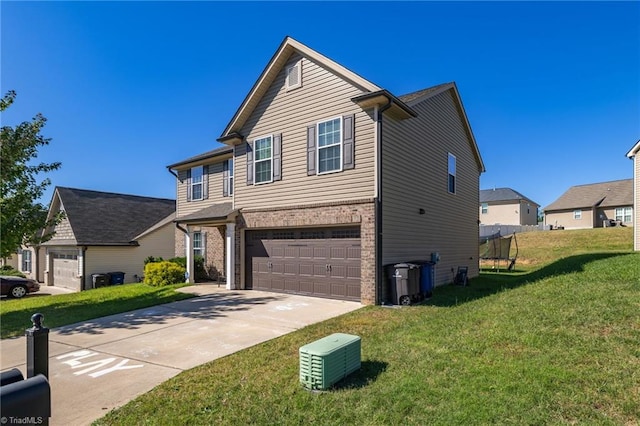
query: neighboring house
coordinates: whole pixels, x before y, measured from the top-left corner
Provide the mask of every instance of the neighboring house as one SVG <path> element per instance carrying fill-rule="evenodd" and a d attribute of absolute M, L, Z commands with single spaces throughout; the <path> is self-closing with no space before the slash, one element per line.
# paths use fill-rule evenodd
<path fill-rule="evenodd" d="M 496 224 L 505 225 L 537 225 L 538 221 L 538 211 L 539 205 L 520 193 L 510 188 L 493 188 L 495 189 L 480 190 L 480 200 L 479 219 L 481 224 L 486 225 L 492 225 Z"/>
<path fill-rule="evenodd" d="M 37 247 L 24 247 L 18 256 L 21 270 L 30 277 L 46 284 L 77 290 L 90 289 L 93 283 L 92 275 L 113 272 L 125 272 L 125 282 L 134 282 L 143 275 L 144 261 L 148 256 L 173 258 L 175 242 L 175 201 L 172 200 L 61 187 L 56 187 L 49 208 L 49 218 L 63 210 L 65 218 L 52 230 L 55 234 L 52 239 Z"/>
<path fill-rule="evenodd" d="M 167 166 L 177 176 L 177 220 L 181 234 L 176 236 L 176 255 L 203 254 L 210 266 L 221 273 L 228 288 L 253 289 L 360 301 L 365 304 L 384 303 L 386 289 L 384 265 L 431 257 L 431 253 L 439 253 L 441 261 L 435 266 L 435 284 L 451 282 L 459 266 L 468 266 L 470 278 L 478 274 L 477 211 L 479 178 L 484 166 L 455 83 L 444 84 L 397 97 L 297 41 L 286 37 L 218 139 L 227 146 Z"/>
<path fill-rule="evenodd" d="M 633 211 L 635 214 L 634 239 L 634 250 L 640 251 L 640 224 L 640 200 L 640 139 L 627 154 L 628 158 L 632 159 L 634 165 L 633 168 L 633 195 Z"/>
<path fill-rule="evenodd" d="M 548 206 L 544 208 L 545 224 L 555 227 L 563 227 L 567 229 L 592 228 L 607 226 L 612 220 L 617 224 L 628 226 L 633 226 L 633 179 L 615 181 L 575 186 L 571 187 L 555 201 Z"/>

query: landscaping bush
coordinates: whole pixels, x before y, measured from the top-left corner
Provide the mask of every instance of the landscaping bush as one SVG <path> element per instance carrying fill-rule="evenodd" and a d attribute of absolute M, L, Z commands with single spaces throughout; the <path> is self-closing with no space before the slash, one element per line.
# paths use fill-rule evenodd
<path fill-rule="evenodd" d="M 195 274 L 194 278 L 196 282 L 201 281 L 205 281 L 209 280 L 209 276 L 206 271 L 204 263 L 204 258 L 201 256 L 194 256 L 194 270 Z M 186 269 L 186 257 L 174 257 L 168 261 L 178 264 Z"/>
<path fill-rule="evenodd" d="M 150 262 L 145 265 L 144 274 L 144 283 L 154 286 L 163 286 L 181 283 L 185 282 L 185 268 L 173 262 L 167 261 L 163 261 L 159 262 Z"/>
<path fill-rule="evenodd" d="M 21 272 L 15 269 L 9 265 L 5 265 L 1 267 L 0 271 L 0 275 L 11 276 L 15 276 L 25 278 L 27 277 Z"/>
<path fill-rule="evenodd" d="M 144 261 L 144 265 L 145 265 L 149 263 L 154 263 L 163 261 L 163 258 L 161 257 L 148 256 Z"/>

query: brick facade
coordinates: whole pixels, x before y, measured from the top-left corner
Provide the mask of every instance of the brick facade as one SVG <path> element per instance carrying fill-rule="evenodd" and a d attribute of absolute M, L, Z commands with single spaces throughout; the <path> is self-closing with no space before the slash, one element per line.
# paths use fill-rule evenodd
<path fill-rule="evenodd" d="M 225 276 L 225 242 L 226 226 L 213 227 L 197 226 L 192 226 L 188 229 L 192 232 L 200 232 L 204 233 L 205 247 L 205 251 L 204 255 L 205 259 L 205 269 L 212 280 L 216 280 Z M 175 255 L 178 257 L 183 257 L 186 255 L 185 244 L 185 234 L 180 230 L 176 228 L 175 249 Z"/>
<path fill-rule="evenodd" d="M 311 227 L 326 227 L 342 225 L 359 225 L 361 237 L 361 304 L 376 304 L 375 257 L 375 210 L 373 201 L 366 200 L 340 204 L 336 203 L 310 206 L 295 206 L 287 208 L 278 208 L 243 210 L 237 221 L 236 236 L 236 286 L 240 286 L 241 245 L 240 236 L 243 231 L 256 229 L 288 228 Z"/>

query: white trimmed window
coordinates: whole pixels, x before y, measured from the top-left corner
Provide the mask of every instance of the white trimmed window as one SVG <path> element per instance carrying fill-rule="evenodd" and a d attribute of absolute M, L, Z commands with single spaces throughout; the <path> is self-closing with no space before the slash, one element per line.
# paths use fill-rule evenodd
<path fill-rule="evenodd" d="M 191 200 L 202 200 L 204 192 L 203 191 L 203 166 L 199 166 L 191 168 L 191 183 L 190 181 L 191 189 Z"/>
<path fill-rule="evenodd" d="M 204 248 L 203 233 L 201 232 L 194 232 L 193 235 L 193 253 L 194 257 L 199 256 L 204 257 Z"/>
<path fill-rule="evenodd" d="M 318 161 L 318 174 L 342 171 L 342 117 L 338 117 L 327 121 L 317 123 L 318 153 L 317 155 Z"/>
<path fill-rule="evenodd" d="M 573 214 L 573 218 L 576 220 L 581 220 L 582 216 L 582 211 L 580 210 L 574 210 Z"/>
<path fill-rule="evenodd" d="M 625 223 L 631 223 L 632 221 L 632 208 L 630 207 L 626 207 L 622 208 L 616 208 L 615 211 L 615 220 L 618 221 Z"/>
<path fill-rule="evenodd" d="M 302 72 L 301 74 L 302 61 L 300 60 L 294 64 L 286 69 L 286 91 L 292 90 L 298 88 L 302 86 Z"/>
<path fill-rule="evenodd" d="M 454 194 L 456 193 L 456 157 L 452 154 L 448 152 L 448 192 Z"/>
<path fill-rule="evenodd" d="M 255 184 L 273 182 L 273 152 L 272 148 L 273 140 L 272 134 L 271 135 L 254 140 L 254 167 L 255 175 L 254 180 Z"/>
<path fill-rule="evenodd" d="M 23 250 L 22 253 L 22 271 L 27 272 L 32 272 L 32 252 L 29 250 Z"/>
<path fill-rule="evenodd" d="M 488 203 L 482 203 L 481 206 L 481 213 L 483 214 L 487 214 L 488 212 Z"/>

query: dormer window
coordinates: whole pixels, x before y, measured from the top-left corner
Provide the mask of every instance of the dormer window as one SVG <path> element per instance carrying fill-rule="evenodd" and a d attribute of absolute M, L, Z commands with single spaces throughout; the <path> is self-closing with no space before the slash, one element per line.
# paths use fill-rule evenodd
<path fill-rule="evenodd" d="M 294 64 L 286 69 L 286 89 L 287 91 L 295 89 L 302 86 L 301 78 L 302 80 L 301 68 L 302 60 L 300 60 Z"/>

